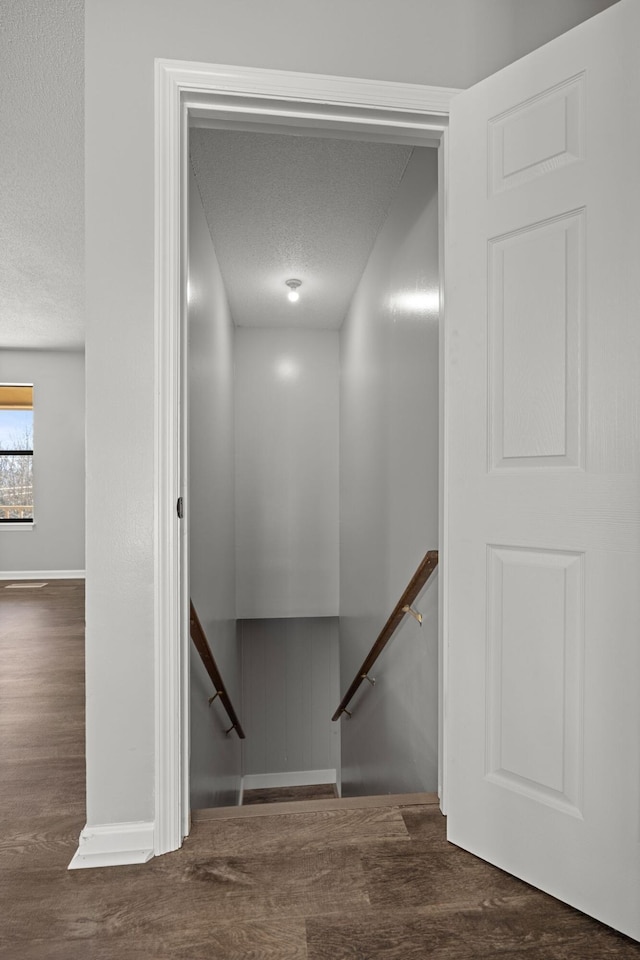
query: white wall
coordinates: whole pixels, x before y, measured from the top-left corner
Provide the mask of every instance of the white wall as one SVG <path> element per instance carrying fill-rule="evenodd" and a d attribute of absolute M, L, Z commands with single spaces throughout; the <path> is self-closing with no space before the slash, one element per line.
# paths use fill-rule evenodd
<path fill-rule="evenodd" d="M 338 461 L 339 339 L 337 330 L 256 329 L 239 327 L 236 332 L 236 488 L 237 616 L 241 618 L 337 616 L 338 610 Z"/>
<path fill-rule="evenodd" d="M 190 540 L 190 594 L 233 703 L 242 720 L 240 652 L 236 637 L 235 607 L 234 506 L 234 329 L 221 276 L 194 175 L 189 182 L 189 298 L 188 320 L 189 444 L 189 489 L 185 504 Z M 241 758 L 240 742 L 236 735 L 224 736 L 230 721 L 218 700 L 209 708 L 208 699 L 215 690 L 192 643 L 191 648 L 191 805 L 193 809 L 237 803 L 240 788 Z"/>
<path fill-rule="evenodd" d="M 89 824 L 153 819 L 154 811 L 153 581 L 154 577 L 153 445 L 154 441 L 153 329 L 154 307 L 154 58 L 161 57 L 465 87 L 609 4 L 608 0 L 539 0 L 529 16 L 530 0 L 495 0 L 489 5 L 473 0 L 395 0 L 357 0 L 300 5 L 298 0 L 182 0 L 86 0 L 86 90 L 85 161 L 87 336 L 87 803 Z"/>
<path fill-rule="evenodd" d="M 35 351 L 19 351 L 5 350 L 0 356 L 0 383 L 22 382 L 34 384 L 34 525 L 16 529 L 0 528 L 0 576 L 32 571 L 84 573 L 85 506 L 84 369 L 84 354 L 79 352 Z"/>
<path fill-rule="evenodd" d="M 341 476 L 340 495 L 341 541 L 340 634 L 342 688 L 347 687 L 425 553 L 438 547 L 438 234 L 437 151 L 415 149 L 386 220 L 378 236 L 341 333 Z M 422 629 L 408 616 L 374 668 L 376 686 L 363 685 L 353 702 L 353 719 L 342 722 L 343 795 L 428 790 L 437 788 L 437 589 L 434 581 L 418 604 L 425 617 Z"/>
<path fill-rule="evenodd" d="M 238 625 L 242 646 L 244 705 L 243 721 L 247 738 L 243 745 L 243 774 L 253 774 L 323 770 L 337 770 L 339 766 L 339 727 L 330 720 L 339 700 L 338 618 L 289 618 L 264 620 L 242 620 Z"/>

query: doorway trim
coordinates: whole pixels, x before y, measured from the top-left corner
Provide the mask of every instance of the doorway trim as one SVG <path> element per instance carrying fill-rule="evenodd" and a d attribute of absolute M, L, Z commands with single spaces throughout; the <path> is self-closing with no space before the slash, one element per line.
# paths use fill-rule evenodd
<path fill-rule="evenodd" d="M 447 200 L 447 132 L 450 104 L 458 89 L 160 59 L 155 61 L 155 231 L 154 404 L 155 450 L 154 503 L 155 812 L 154 853 L 161 854 L 178 848 L 189 831 L 189 645 L 187 548 L 188 502 L 183 521 L 178 518 L 175 504 L 184 493 L 186 442 L 184 425 L 184 344 L 187 297 L 187 209 L 188 133 L 190 125 L 271 132 L 334 136 L 438 147 L 439 157 L 440 281 L 440 549 L 446 558 L 447 526 L 446 478 L 447 474 L 446 399 L 443 374 L 446 345 L 443 333 L 444 259 Z M 446 563 L 439 568 L 439 696 L 440 708 L 439 793 L 442 804 L 446 795 L 445 764 L 444 694 L 446 687 Z"/>

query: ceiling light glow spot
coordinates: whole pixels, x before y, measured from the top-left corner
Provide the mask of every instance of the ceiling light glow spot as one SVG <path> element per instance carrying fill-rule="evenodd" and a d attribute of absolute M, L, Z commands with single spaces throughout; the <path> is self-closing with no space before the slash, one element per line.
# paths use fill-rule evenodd
<path fill-rule="evenodd" d="M 289 291 L 287 295 L 290 302 L 294 303 L 299 300 L 299 294 L 298 289 L 301 285 L 301 281 L 297 279 L 290 279 L 285 282 L 287 287 L 289 287 Z"/>

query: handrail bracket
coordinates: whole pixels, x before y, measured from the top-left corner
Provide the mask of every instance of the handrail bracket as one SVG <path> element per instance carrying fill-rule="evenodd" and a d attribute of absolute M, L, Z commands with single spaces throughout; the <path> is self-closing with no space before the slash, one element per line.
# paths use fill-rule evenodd
<path fill-rule="evenodd" d="M 421 627 L 423 624 L 423 616 L 420 612 L 415 610 L 409 605 L 403 605 L 402 612 L 406 614 L 410 614 L 418 623 Z"/>

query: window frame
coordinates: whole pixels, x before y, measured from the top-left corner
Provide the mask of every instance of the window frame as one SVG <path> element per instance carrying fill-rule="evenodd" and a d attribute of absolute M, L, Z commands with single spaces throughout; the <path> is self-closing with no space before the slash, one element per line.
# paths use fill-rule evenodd
<path fill-rule="evenodd" d="M 30 456 L 32 465 L 33 465 L 34 447 L 33 436 L 34 394 L 34 383 L 0 383 L 0 391 L 3 388 L 29 388 L 31 391 L 31 408 L 22 408 L 18 407 L 17 409 L 30 409 L 32 414 L 32 420 L 31 449 L 0 449 L 0 457 L 7 456 Z M 33 529 L 35 525 L 35 504 L 33 498 L 33 486 L 32 491 L 31 517 L 7 518 L 0 516 L 0 529 Z M 5 505 L 0 505 L 0 512 L 6 509 Z M 33 467 L 31 473 L 33 478 Z"/>

